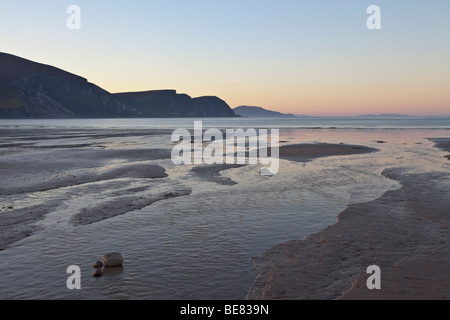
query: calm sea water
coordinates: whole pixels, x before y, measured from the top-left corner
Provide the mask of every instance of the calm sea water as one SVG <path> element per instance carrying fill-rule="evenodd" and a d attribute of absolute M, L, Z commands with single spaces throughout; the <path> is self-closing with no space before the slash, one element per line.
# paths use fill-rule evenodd
<path fill-rule="evenodd" d="M 102 119 L 38 120 L 0 120 L 0 128 L 96 128 L 149 129 L 159 129 L 192 128 L 195 120 L 202 120 L 204 128 L 258 128 L 315 129 L 450 129 L 450 117 L 311 117 L 309 118 L 294 118 L 278 119 L 272 118 L 268 119 L 260 118 L 210 118 L 196 119 L 192 118 L 148 119 Z"/>

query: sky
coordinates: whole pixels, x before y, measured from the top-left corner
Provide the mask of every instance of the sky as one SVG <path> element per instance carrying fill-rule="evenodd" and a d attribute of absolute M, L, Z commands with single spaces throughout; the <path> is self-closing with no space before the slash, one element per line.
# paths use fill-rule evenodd
<path fill-rule="evenodd" d="M 219 96 L 233 108 L 242 105 L 257 106 L 288 113 L 324 116 L 394 113 L 414 115 L 450 115 L 450 0 L 417 1 L 413 0 L 276 0 L 163 0 L 95 1 L 73 0 L 0 0 L 0 51 L 57 67 L 81 76 L 111 92 L 141 91 L 163 89 L 173 89 L 194 97 L 208 95 Z M 381 30 L 368 30 L 366 22 L 370 15 L 366 11 L 371 4 L 381 8 Z M 81 11 L 81 29 L 70 30 L 65 23 L 70 15 L 66 11 L 70 5 L 77 5 Z"/>

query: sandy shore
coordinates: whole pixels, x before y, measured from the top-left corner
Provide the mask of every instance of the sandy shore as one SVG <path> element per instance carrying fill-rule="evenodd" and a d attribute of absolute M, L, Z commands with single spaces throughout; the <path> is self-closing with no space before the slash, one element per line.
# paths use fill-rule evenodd
<path fill-rule="evenodd" d="M 3 198 L 3 204 L 0 208 L 0 251 L 8 245 L 31 235 L 40 228 L 35 224 L 69 198 L 73 198 L 86 193 L 96 195 L 93 202 L 80 207 L 70 220 L 73 225 L 86 225 L 147 207 L 157 201 L 191 194 L 191 189 L 183 184 L 169 178 L 165 169 L 157 163 L 171 158 L 171 149 L 109 147 L 105 141 L 121 138 L 148 137 L 167 134 L 164 130 L 108 130 L 68 129 L 16 130 L 1 130 L 0 153 L 0 175 L 2 179 L 0 194 Z M 322 144 L 314 145 L 306 144 L 280 147 L 280 157 L 297 161 L 310 161 L 314 158 L 337 155 L 345 155 L 372 152 L 376 150 L 361 146 Z M 237 183 L 219 173 L 224 170 L 240 167 L 240 165 L 195 166 L 190 172 L 193 177 L 222 185 L 231 186 Z M 53 192 L 65 194 L 47 199 L 42 203 L 25 205 L 21 207 L 10 207 L 8 203 L 32 197 L 41 197 L 40 194 Z"/>
<path fill-rule="evenodd" d="M 438 138 L 434 139 L 429 139 L 434 142 L 436 147 L 444 151 L 450 152 L 450 139 L 446 138 Z M 450 160 L 450 155 L 446 155 L 445 157 Z"/>
<path fill-rule="evenodd" d="M 318 158 L 333 156 L 349 155 L 356 154 L 364 154 L 378 151 L 377 149 L 371 148 L 364 146 L 344 144 L 332 144 L 319 143 L 315 144 L 301 144 L 281 146 L 280 149 L 280 158 L 282 159 L 294 161 L 299 162 L 308 162 Z"/>
<path fill-rule="evenodd" d="M 386 169 L 383 175 L 402 184 L 398 190 L 388 192 L 376 200 L 350 206 L 340 214 L 336 224 L 306 238 L 279 244 L 252 260 L 260 273 L 248 295 L 249 299 L 450 299 L 448 267 L 450 262 L 448 214 L 450 207 L 448 192 L 450 188 L 449 171 L 417 173 L 404 167 Z M 220 188 L 233 189 L 237 182 L 221 174 L 222 171 L 238 167 L 233 165 L 197 166 L 186 170 L 185 175 L 172 171 L 170 140 L 161 138 L 168 146 L 145 144 L 146 138 L 163 132 L 149 130 L 3 130 L 0 137 L 0 175 L 2 179 L 0 186 L 0 251 L 8 252 L 9 246 L 46 228 L 44 221 L 56 211 L 70 229 L 97 228 L 99 222 L 139 210 L 160 201 L 181 201 L 190 195 L 192 183 L 213 182 Z M 280 146 L 280 158 L 297 162 L 308 162 L 317 158 L 371 153 L 379 150 L 360 145 L 332 144 L 321 143 Z M 366 288 L 367 266 L 377 264 L 382 269 L 382 291 L 371 291 Z M 450 139 L 431 139 L 441 150 L 450 151 Z M 138 140 L 144 144 L 137 147 L 133 144 Z"/>
<path fill-rule="evenodd" d="M 64 203 L 65 199 L 76 198 L 78 194 L 92 194 L 97 201 L 85 204 L 71 219 L 72 224 L 77 225 L 90 224 L 148 206 L 157 201 L 191 194 L 191 190 L 181 184 L 167 178 L 166 170 L 155 162 L 170 159 L 171 149 L 127 148 L 107 148 L 102 140 L 115 138 L 153 136 L 162 132 L 155 130 L 140 131 L 102 130 L 60 130 L 44 129 L 42 130 L 2 130 L 0 146 L 0 175 L 2 179 L 0 186 L 0 194 L 2 201 L 0 208 L 0 251 L 8 245 L 31 235 L 39 229 L 36 223 Z M 33 204 L 31 199 L 40 198 L 45 194 L 47 199 L 38 202 L 43 203 Z M 18 201 L 25 204 L 18 208 L 7 204 Z M 89 142 L 80 144 L 80 140 Z"/>
<path fill-rule="evenodd" d="M 400 182 L 402 187 L 397 190 L 388 192 L 374 201 L 350 206 L 340 214 L 336 224 L 306 238 L 277 245 L 254 259 L 254 264 L 260 273 L 248 295 L 247 299 L 325 299 L 450 299 L 450 276 L 447 269 L 450 263 L 449 230 L 450 199 L 448 195 L 450 176 L 448 172 L 409 173 L 407 168 L 394 168 L 383 171 L 383 175 Z M 371 264 L 381 267 L 382 290 L 368 290 L 366 283 L 369 276 L 366 271 Z M 433 139 L 437 147 L 449 151 L 449 139 Z"/>
<path fill-rule="evenodd" d="M 234 168 L 238 168 L 244 165 L 237 165 L 219 164 L 217 165 L 212 165 L 198 166 L 191 169 L 191 174 L 205 181 L 214 182 L 222 185 L 226 185 L 231 186 L 237 184 L 236 182 L 227 177 L 223 177 L 220 173 L 222 171 Z"/>

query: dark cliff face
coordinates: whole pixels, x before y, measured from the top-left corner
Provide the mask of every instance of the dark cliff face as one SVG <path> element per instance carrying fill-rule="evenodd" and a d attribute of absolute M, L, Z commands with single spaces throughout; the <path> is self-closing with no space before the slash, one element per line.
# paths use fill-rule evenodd
<path fill-rule="evenodd" d="M 192 99 L 193 105 L 195 110 L 197 110 L 206 117 L 235 117 L 236 115 L 226 102 L 217 97 L 211 96 L 207 96 L 203 97 L 200 97 Z"/>
<path fill-rule="evenodd" d="M 37 63 L 7 54 L 0 53 L 0 118 L 62 118 L 133 117 L 141 116 L 138 112 L 120 102 L 108 92 L 90 83 L 85 79 L 62 70 L 49 66 Z"/>
<path fill-rule="evenodd" d="M 65 71 L 58 68 L 24 59 L 13 55 L 0 52 L 0 85 L 10 83 L 14 81 L 25 77 L 31 74 L 44 74 L 66 80 L 77 80 L 86 82 L 87 80 L 83 78 L 70 73 Z"/>
<path fill-rule="evenodd" d="M 236 115 L 226 102 L 216 97 L 208 97 L 192 98 L 185 94 L 177 94 L 175 90 L 160 90 L 158 91 L 135 92 L 127 93 L 118 93 L 114 95 L 118 100 L 127 105 L 132 107 L 139 112 L 148 117 L 235 117 Z"/>
<path fill-rule="evenodd" d="M 114 94 L 114 97 L 123 103 L 134 108 L 144 116 L 149 117 L 186 117 L 192 114 L 192 107 L 191 98 L 186 95 L 178 95 L 175 90 L 158 90 L 156 91 L 120 93 Z"/>
<path fill-rule="evenodd" d="M 243 117 L 250 117 L 250 118 L 254 117 L 259 118 L 257 117 L 278 118 L 294 118 L 296 117 L 292 114 L 285 114 L 278 112 L 269 110 L 254 106 L 242 106 L 235 108 L 234 111 L 237 115 L 239 115 Z"/>
<path fill-rule="evenodd" d="M 0 118 L 125 118 L 134 117 L 138 118 L 147 117 L 234 117 L 235 113 L 224 101 L 216 97 L 204 97 L 192 99 L 189 95 L 177 94 L 175 90 L 166 90 L 112 94 L 78 76 L 57 68 L 31 61 L 5 53 L 0 53 Z"/>

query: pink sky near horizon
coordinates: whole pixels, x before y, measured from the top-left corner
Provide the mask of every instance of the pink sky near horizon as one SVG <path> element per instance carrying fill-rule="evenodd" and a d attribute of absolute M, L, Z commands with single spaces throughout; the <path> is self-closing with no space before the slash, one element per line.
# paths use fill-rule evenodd
<path fill-rule="evenodd" d="M 431 70 L 398 70 L 398 76 L 375 76 L 358 64 L 358 69 L 349 70 L 349 63 L 339 68 L 337 60 L 332 71 L 328 70 L 333 62 L 325 63 L 323 68 L 317 68 L 311 72 L 296 72 L 292 75 L 284 70 L 274 72 L 272 76 L 264 77 L 256 71 L 244 78 L 230 80 L 232 75 L 223 76 L 206 73 L 193 79 L 189 77 L 172 77 L 172 72 L 165 73 L 160 70 L 161 77 L 148 77 L 149 71 L 123 68 L 118 72 L 109 66 L 118 64 L 110 58 L 95 67 L 89 63 L 76 59 L 65 60 L 60 57 L 47 56 L 30 60 L 51 65 L 86 78 L 91 82 L 112 93 L 170 89 L 195 97 L 207 95 L 217 96 L 226 101 L 232 109 L 242 105 L 256 106 L 275 111 L 312 116 L 355 116 L 369 114 L 400 114 L 418 116 L 450 116 L 450 77 L 444 74 L 439 76 Z"/>
<path fill-rule="evenodd" d="M 3 51 L 34 61 L 51 65 L 81 76 L 112 93 L 120 92 L 174 89 L 193 97 L 209 95 L 217 96 L 224 100 L 233 108 L 243 105 L 258 106 L 279 112 L 321 116 L 378 114 L 391 113 L 411 115 L 450 116 L 450 19 L 450 2 L 446 0 L 425 1 L 413 0 L 407 2 L 384 0 L 376 0 L 381 9 L 382 30 L 369 30 L 366 25 L 368 1 L 355 0 L 311 1 L 293 0 L 266 1 L 262 0 L 230 1 L 195 0 L 187 1 L 159 1 L 77 0 L 81 13 L 81 30 L 69 30 L 66 25 L 67 7 L 73 4 L 70 0 L 47 0 L 37 1 L 3 2 L 0 14 L 0 37 Z"/>
<path fill-rule="evenodd" d="M 249 72 L 245 77 L 239 78 L 228 75 L 223 77 L 207 74 L 198 77 L 199 81 L 179 77 L 175 79 L 165 76 L 157 80 L 141 78 L 135 79 L 136 74 L 130 74 L 124 83 L 113 78 L 101 79 L 105 87 L 112 92 L 135 91 L 143 91 L 157 89 L 175 89 L 180 93 L 185 93 L 192 96 L 215 95 L 223 99 L 233 108 L 243 105 L 256 106 L 285 113 L 325 116 L 344 116 L 391 113 L 421 116 L 450 116 L 450 75 L 440 74 L 424 65 L 410 70 L 407 66 L 385 66 L 386 76 L 382 76 L 384 70 L 378 70 L 376 75 L 370 68 L 361 68 L 362 62 L 350 70 L 350 63 L 338 68 L 339 62 L 330 61 L 321 68 L 317 67 L 310 72 L 287 72 L 288 67 L 278 71 L 268 70 L 273 73 L 269 76 L 263 76 L 259 71 Z M 300 67 L 292 64 L 292 71 Z M 337 64 L 333 68 L 329 65 L 333 63 Z M 393 68 L 397 73 L 393 74 Z"/>

